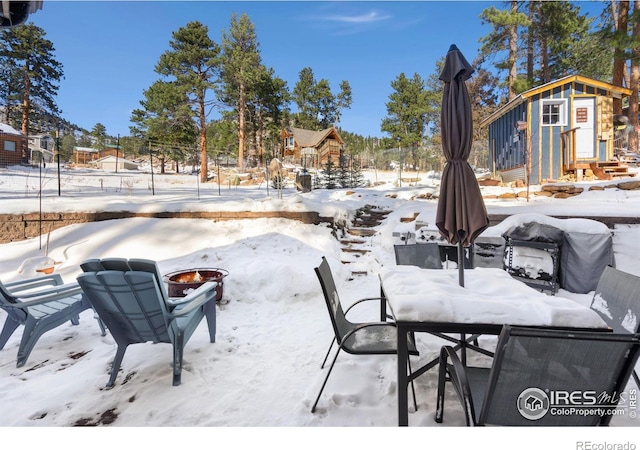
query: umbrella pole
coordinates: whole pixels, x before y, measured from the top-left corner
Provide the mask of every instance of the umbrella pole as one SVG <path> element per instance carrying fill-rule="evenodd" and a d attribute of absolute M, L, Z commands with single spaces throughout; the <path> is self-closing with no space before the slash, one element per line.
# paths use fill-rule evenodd
<path fill-rule="evenodd" d="M 460 242 L 462 241 L 458 242 L 458 263 L 459 281 L 459 285 L 464 288 L 464 250 L 462 242 Z"/>

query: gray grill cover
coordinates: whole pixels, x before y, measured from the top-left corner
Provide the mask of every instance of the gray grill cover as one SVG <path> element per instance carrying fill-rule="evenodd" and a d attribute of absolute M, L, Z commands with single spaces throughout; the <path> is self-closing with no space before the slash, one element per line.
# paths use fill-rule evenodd
<path fill-rule="evenodd" d="M 560 248 L 559 272 L 558 281 L 561 288 L 573 293 L 586 294 L 595 290 L 600 277 L 607 265 L 615 266 L 613 247 L 613 241 L 611 233 L 588 233 L 556 228 L 550 225 L 533 222 L 529 222 L 509 229 L 502 236 L 506 238 L 531 241 L 556 242 Z"/>
<path fill-rule="evenodd" d="M 599 279 L 607 265 L 615 266 L 613 247 L 613 241 L 611 233 L 607 234 L 595 234 L 564 230 L 564 240 L 561 250 L 561 255 L 559 279 L 560 285 L 565 290 L 576 293 L 586 294 L 596 289 Z"/>

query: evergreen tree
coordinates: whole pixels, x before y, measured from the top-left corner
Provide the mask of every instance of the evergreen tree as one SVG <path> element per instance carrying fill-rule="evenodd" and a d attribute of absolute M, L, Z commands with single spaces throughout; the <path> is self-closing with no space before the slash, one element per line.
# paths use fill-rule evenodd
<path fill-rule="evenodd" d="M 302 128 L 313 130 L 319 130 L 328 128 L 339 122 L 343 109 L 349 109 L 352 102 L 351 88 L 347 80 L 343 80 L 340 84 L 340 90 L 338 94 L 332 93 L 329 81 L 324 78 L 316 82 L 312 69 L 307 67 L 300 71 L 298 81 L 294 87 L 292 94 L 292 99 L 296 103 L 298 111 L 296 115 L 296 125 Z"/>
<path fill-rule="evenodd" d="M 63 66 L 54 58 L 55 50 L 53 43 L 45 38 L 46 34 L 43 29 L 31 24 L 26 24 L 16 27 L 2 30 L 0 36 L 0 65 L 3 69 L 0 78 L 0 91 L 5 97 L 8 118 L 12 119 L 11 113 L 18 108 L 20 112 L 19 127 L 25 136 L 31 133 L 30 121 L 38 122 L 41 115 L 47 113 L 55 116 L 60 112 L 55 101 L 59 86 L 59 82 L 63 77 Z M 16 125 L 17 120 L 9 120 L 10 124 Z"/>
<path fill-rule="evenodd" d="M 326 165 L 323 171 L 322 169 L 322 186 L 327 189 L 336 189 L 338 185 L 337 180 L 337 175 L 336 171 L 335 166 L 329 155 Z"/>
<path fill-rule="evenodd" d="M 272 147 L 279 142 L 279 134 L 285 123 L 285 119 L 288 115 L 288 109 L 289 95 L 285 81 L 275 75 L 274 70 L 261 66 L 258 72 L 257 82 L 252 87 L 247 96 L 247 106 L 248 116 L 252 131 L 254 144 L 257 152 L 258 165 L 264 164 L 265 141 L 270 142 Z"/>
<path fill-rule="evenodd" d="M 479 40 L 482 44 L 481 51 L 482 56 L 490 57 L 488 56 L 497 57 L 506 53 L 506 58 L 496 62 L 496 67 L 508 71 L 507 83 L 506 83 L 509 101 L 516 96 L 518 92 L 517 85 L 518 39 L 518 27 L 528 27 L 530 22 L 526 14 L 519 11 L 519 2 L 511 0 L 509 10 L 499 10 L 493 6 L 482 11 L 481 18 L 483 23 L 487 23 L 493 27 L 493 31 Z"/>
<path fill-rule="evenodd" d="M 185 155 L 184 147 L 192 145 L 198 135 L 198 131 L 193 119 L 193 113 L 186 90 L 175 82 L 156 81 L 151 87 L 143 92 L 145 99 L 140 102 L 142 108 L 132 111 L 131 122 L 136 125 L 130 127 L 130 131 L 135 137 L 144 139 L 156 146 L 162 145 L 162 156 L 173 160 L 177 163 L 183 160 Z"/>
<path fill-rule="evenodd" d="M 98 123 L 92 128 L 91 135 L 94 139 L 94 147 L 100 149 L 104 149 L 107 137 L 105 125 Z"/>
<path fill-rule="evenodd" d="M 365 179 L 361 169 L 361 165 L 357 159 L 352 159 L 351 164 L 350 176 L 351 178 L 351 187 L 355 188 L 356 187 L 361 187 L 365 186 Z"/>
<path fill-rule="evenodd" d="M 222 86 L 219 92 L 219 96 L 224 104 L 232 108 L 235 112 L 238 128 L 238 152 L 237 159 L 239 168 L 243 167 L 247 137 L 247 127 L 246 122 L 249 97 L 252 89 L 258 83 L 261 69 L 261 60 L 255 28 L 249 17 L 244 13 L 239 17 L 233 13 L 229 30 L 223 32 L 222 39 L 223 54 L 222 59 Z"/>
<path fill-rule="evenodd" d="M 411 148 L 412 158 L 414 167 L 418 163 L 415 151 L 424 141 L 427 117 L 430 110 L 428 106 L 424 80 L 416 73 L 410 80 L 403 72 L 390 84 L 394 91 L 389 96 L 389 100 L 386 104 L 388 116 L 382 120 L 381 130 L 388 133 L 395 142 L 395 147 Z"/>
<path fill-rule="evenodd" d="M 191 117 L 196 118 L 198 128 L 201 165 L 201 182 L 207 182 L 208 164 L 206 133 L 206 119 L 214 102 L 208 95 L 218 80 L 220 62 L 219 58 L 220 48 L 208 35 L 208 28 L 198 21 L 189 23 L 172 34 L 172 39 L 169 44 L 171 49 L 162 54 L 155 68 L 157 73 L 169 78 L 169 83 L 164 86 L 157 85 L 153 89 L 164 89 L 166 94 L 169 90 L 177 91 L 172 95 L 184 95 L 187 100 L 191 113 Z"/>
<path fill-rule="evenodd" d="M 349 159 L 345 154 L 340 159 L 337 174 L 336 180 L 339 187 L 344 188 L 348 188 L 352 186 Z"/>

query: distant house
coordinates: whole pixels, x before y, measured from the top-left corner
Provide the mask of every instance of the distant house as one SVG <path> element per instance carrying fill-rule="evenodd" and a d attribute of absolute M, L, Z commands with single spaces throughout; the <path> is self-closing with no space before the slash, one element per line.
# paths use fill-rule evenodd
<path fill-rule="evenodd" d="M 48 134 L 44 134 L 32 135 L 28 136 L 29 159 L 33 162 L 39 162 L 41 157 L 47 163 L 53 160 L 55 148 L 55 139 Z"/>
<path fill-rule="evenodd" d="M 631 90 L 578 75 L 564 77 L 522 93 L 482 121 L 480 125 L 488 127 L 490 169 L 501 174 L 503 181 L 526 180 L 526 172 L 530 172 L 530 184 L 539 184 L 546 180 L 554 180 L 570 173 L 580 180 L 587 170 L 591 170 L 598 178 L 609 179 L 614 176 L 627 175 L 626 168 L 614 161 L 614 139 L 613 98 L 621 99 L 631 95 Z"/>
<path fill-rule="evenodd" d="M 100 158 L 100 152 L 98 149 L 87 147 L 83 147 L 75 146 L 73 149 L 73 162 L 77 165 L 84 165 L 88 164 L 93 161 Z"/>
<path fill-rule="evenodd" d="M 120 170 L 137 170 L 139 166 L 135 163 L 131 161 L 125 159 L 121 157 L 117 158 L 110 155 L 105 157 L 92 161 L 91 165 L 93 165 L 97 168 L 106 171 L 116 171 L 116 166 Z"/>
<path fill-rule="evenodd" d="M 9 125 L 0 123 L 0 166 L 4 167 L 12 165 L 16 165 L 29 162 L 27 160 L 28 141 L 26 136 Z"/>
<path fill-rule="evenodd" d="M 320 167 L 326 164 L 330 156 L 334 164 L 338 165 L 341 152 L 344 142 L 335 127 L 328 128 L 320 131 L 315 131 L 292 127 L 287 127 L 281 131 L 280 137 L 281 137 L 282 152 L 285 162 L 294 163 L 311 167 Z"/>

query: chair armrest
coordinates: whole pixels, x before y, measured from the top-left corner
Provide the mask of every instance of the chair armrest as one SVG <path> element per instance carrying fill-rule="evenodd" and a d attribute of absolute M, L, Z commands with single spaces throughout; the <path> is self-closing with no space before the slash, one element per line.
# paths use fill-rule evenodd
<path fill-rule="evenodd" d="M 51 286 L 62 285 L 63 281 L 60 274 L 52 274 L 38 277 L 4 283 L 4 285 L 10 293 L 14 294 L 21 291 L 28 290 L 44 286 Z"/>
<path fill-rule="evenodd" d="M 367 298 L 363 298 L 358 300 L 348 307 L 345 311 L 345 315 L 354 307 L 357 305 L 362 303 L 366 301 L 379 300 L 381 301 L 384 300 L 382 297 L 371 297 Z"/>
<path fill-rule="evenodd" d="M 77 295 L 83 294 L 82 288 L 76 283 L 69 283 L 63 285 L 55 286 L 50 289 L 43 290 L 18 297 L 19 303 L 4 304 L 4 306 L 24 309 L 31 306 L 47 303 L 53 301 L 64 299 Z"/>
<path fill-rule="evenodd" d="M 449 374 L 450 380 L 454 386 L 465 413 L 467 424 L 476 424 L 472 395 L 466 372 L 465 367 L 460 360 L 454 348 L 450 346 L 443 346 L 441 349 L 439 364 L 440 364 L 440 370 L 446 370 Z M 451 360 L 451 366 L 447 365 L 447 359 Z"/>
<path fill-rule="evenodd" d="M 347 341 L 351 336 L 359 330 L 370 327 L 379 326 L 385 326 L 396 327 L 396 324 L 392 322 L 383 322 L 373 322 L 363 323 L 359 324 L 352 329 L 344 335 L 342 341 L 338 342 L 339 345 L 342 345 L 342 343 Z"/>
<path fill-rule="evenodd" d="M 190 293 L 181 301 L 174 304 L 175 305 L 187 305 L 182 308 L 173 310 L 169 315 L 173 317 L 179 317 L 188 314 L 206 303 L 215 299 L 215 288 L 218 286 L 218 282 L 206 282 Z"/>

